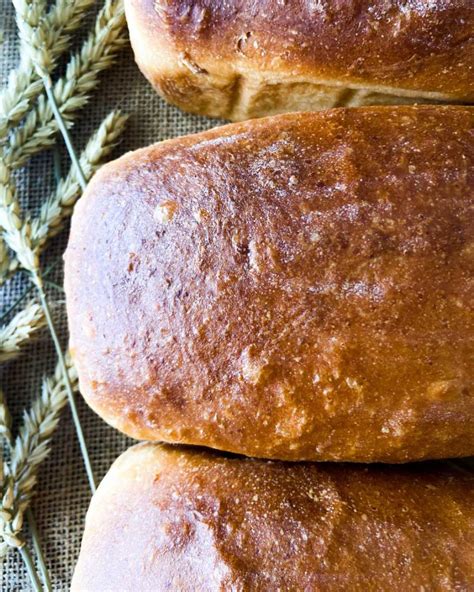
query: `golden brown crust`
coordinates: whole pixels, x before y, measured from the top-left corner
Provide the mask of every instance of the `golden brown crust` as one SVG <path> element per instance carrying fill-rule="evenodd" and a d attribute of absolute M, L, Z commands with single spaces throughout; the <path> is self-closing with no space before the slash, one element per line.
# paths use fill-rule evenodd
<path fill-rule="evenodd" d="M 125 0 L 126 12 L 136 60 L 146 77 L 167 100 L 188 111 L 237 120 L 283 112 L 343 106 L 429 100 L 474 102 L 474 9 L 471 0 L 439 0 L 435 2 L 370 0 L 229 0 Z"/>
<path fill-rule="evenodd" d="M 135 438 L 198 444 L 254 456 L 295 460 L 403 461 L 474 454 L 473 323 L 473 108 L 419 107 L 347 109 L 281 116 L 234 125 L 154 145 L 127 155 L 100 170 L 76 208 L 66 258 L 66 291 L 72 350 L 85 400 L 107 421 Z"/>
<path fill-rule="evenodd" d="M 474 480 L 471 475 L 438 465 L 397 467 L 298 464 L 226 458 L 207 452 L 144 444 L 130 449 L 117 460 L 95 494 L 88 512 L 81 552 L 72 583 L 72 592 L 147 591 L 272 591 L 276 590 L 392 592 L 396 590 L 461 592 L 474 588 Z"/>

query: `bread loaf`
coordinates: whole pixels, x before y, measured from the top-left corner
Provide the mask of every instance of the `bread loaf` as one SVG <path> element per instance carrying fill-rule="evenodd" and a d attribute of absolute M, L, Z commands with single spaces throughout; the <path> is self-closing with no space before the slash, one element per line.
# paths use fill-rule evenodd
<path fill-rule="evenodd" d="M 280 116 L 234 125 L 154 145 L 128 154 L 101 169 L 76 207 L 65 263 L 65 281 L 72 353 L 85 399 L 105 420 L 135 438 L 203 445 L 254 456 L 291 460 L 404 461 L 474 454 L 473 183 L 473 108 L 420 106 L 348 109 Z"/>
<path fill-rule="evenodd" d="M 72 584 L 72 592 L 255 591 L 358 591 L 391 592 L 395 590 L 462 592 L 474 589 L 474 478 L 459 471 L 449 470 L 440 465 L 393 467 L 299 463 L 293 464 L 237 458 L 225 458 L 209 452 L 141 444 L 130 449 L 117 460 L 101 484 L 88 511 L 81 551 Z"/>
<path fill-rule="evenodd" d="M 472 0 L 448 0 L 431 2 L 414 0 L 229 0 L 125 0 L 127 18 L 136 60 L 143 73 L 165 99 L 187 111 L 238 120 L 290 111 L 313 110 L 339 106 L 352 106 L 425 101 L 474 102 L 474 13 Z"/>

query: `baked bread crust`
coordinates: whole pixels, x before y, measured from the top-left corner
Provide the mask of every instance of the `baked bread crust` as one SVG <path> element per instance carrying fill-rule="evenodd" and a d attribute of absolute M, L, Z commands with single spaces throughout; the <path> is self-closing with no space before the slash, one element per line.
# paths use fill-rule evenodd
<path fill-rule="evenodd" d="M 473 108 L 421 106 L 347 109 L 279 116 L 229 126 L 153 145 L 126 155 L 100 169 L 75 209 L 65 263 L 65 281 L 72 353 L 85 399 L 105 420 L 135 438 L 203 445 L 253 456 L 291 460 L 404 461 L 474 454 L 473 210 Z"/>
<path fill-rule="evenodd" d="M 124 0 L 131 39 L 137 63 L 150 82 L 165 99 L 187 111 L 234 120 L 240 120 L 290 111 L 314 110 L 334 107 L 431 101 L 474 102 L 474 9 L 471 0 L 444 0 L 432 2 L 413 0 L 257 0 Z"/>
<path fill-rule="evenodd" d="M 446 592 L 466 592 L 474 587 L 474 478 L 470 475 L 440 465 L 394 467 L 343 465 L 305 463 L 295 464 L 223 457 L 209 452 L 142 444 L 130 449 L 116 461 L 94 495 L 87 516 L 81 551 L 72 584 L 72 592 L 147 591 L 271 591 L 275 590 L 342 591 L 442 590 Z"/>

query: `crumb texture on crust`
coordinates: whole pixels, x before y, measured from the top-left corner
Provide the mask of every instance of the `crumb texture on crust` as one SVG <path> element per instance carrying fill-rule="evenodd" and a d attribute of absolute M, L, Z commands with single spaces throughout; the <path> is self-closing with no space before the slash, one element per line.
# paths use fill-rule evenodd
<path fill-rule="evenodd" d="M 72 584 L 72 592 L 162 592 L 302 590 L 328 592 L 346 590 L 389 592 L 396 590 L 442 590 L 446 592 L 466 592 L 474 587 L 474 477 L 438 464 L 401 467 L 370 467 L 307 463 L 293 464 L 224 457 L 208 452 L 142 444 L 125 452 L 112 467 L 94 496 L 87 516 L 81 551 Z"/>
<path fill-rule="evenodd" d="M 280 2 L 273 0 L 126 0 L 125 4 L 131 39 L 137 63 L 146 77 L 167 100 L 188 111 L 235 120 L 239 120 L 291 111 L 314 110 L 332 107 L 431 101 L 474 102 L 474 12 L 471 0 L 456 0 L 425 2 L 417 0 L 344 0 L 287 0 Z"/>
<path fill-rule="evenodd" d="M 84 397 L 105 420 L 135 438 L 204 445 L 254 456 L 296 460 L 404 461 L 474 454 L 473 196 L 473 108 L 420 106 L 347 109 L 279 116 L 233 125 L 143 148 L 102 168 L 76 207 L 65 262 L 65 282 L 72 351 Z"/>

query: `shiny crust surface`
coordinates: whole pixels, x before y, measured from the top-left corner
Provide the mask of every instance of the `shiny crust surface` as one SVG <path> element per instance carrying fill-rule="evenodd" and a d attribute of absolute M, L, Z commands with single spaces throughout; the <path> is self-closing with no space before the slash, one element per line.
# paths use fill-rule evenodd
<path fill-rule="evenodd" d="M 432 2 L 416 0 L 229 0 L 126 0 L 126 13 L 136 60 L 145 75 L 166 99 L 186 110 L 237 120 L 284 111 L 421 99 L 474 102 L 474 7 L 471 0 L 436 0 Z"/>
<path fill-rule="evenodd" d="M 473 109 L 465 107 L 402 107 L 335 110 L 282 116 L 233 125 L 151 146 L 128 154 L 100 170 L 77 205 L 65 259 L 65 282 L 72 353 L 85 399 L 107 421 L 135 438 L 202 445 L 253 456 L 291 460 L 333 460 L 402 462 L 419 459 L 465 456 L 474 454 L 473 343 Z"/>
<path fill-rule="evenodd" d="M 142 444 L 130 449 L 117 460 L 95 494 L 88 512 L 82 546 L 72 585 L 72 592 L 117 592 L 210 591 L 266 592 L 278 590 L 336 592 L 343 590 L 385 592 L 402 591 L 465 592 L 474 588 L 474 482 L 472 476 L 440 465 L 392 467 L 300 463 L 290 465 L 280 462 L 221 457 L 208 452 Z"/>

